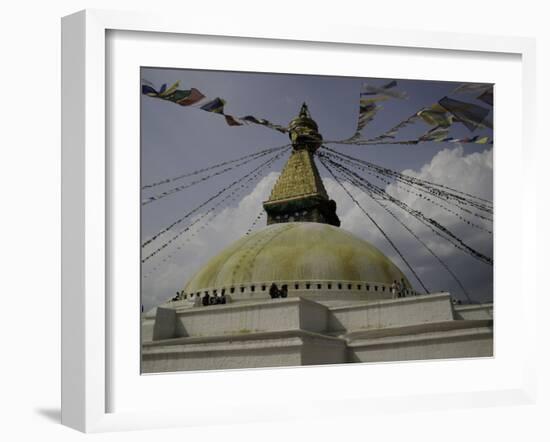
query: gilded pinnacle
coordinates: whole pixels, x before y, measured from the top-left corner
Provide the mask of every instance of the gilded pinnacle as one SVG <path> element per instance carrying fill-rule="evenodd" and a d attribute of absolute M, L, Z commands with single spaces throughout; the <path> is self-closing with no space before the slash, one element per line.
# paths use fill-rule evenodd
<path fill-rule="evenodd" d="M 311 117 L 306 103 L 303 103 L 299 115 L 290 122 L 289 127 L 289 134 L 294 150 L 301 150 L 306 149 L 314 153 L 322 144 L 322 136 L 318 131 L 318 127 L 316 122 Z"/>

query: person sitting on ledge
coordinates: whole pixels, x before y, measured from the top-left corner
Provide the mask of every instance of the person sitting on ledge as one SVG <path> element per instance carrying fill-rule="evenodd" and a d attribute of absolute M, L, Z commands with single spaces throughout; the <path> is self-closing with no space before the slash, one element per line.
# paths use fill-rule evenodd
<path fill-rule="evenodd" d="M 283 285 L 280 293 L 280 297 L 283 298 L 287 298 L 288 294 L 288 288 L 286 284 L 284 285 Z"/>
<path fill-rule="evenodd" d="M 401 297 L 406 297 L 406 286 L 405 281 L 402 277 L 401 279 L 400 286 Z"/>
<path fill-rule="evenodd" d="M 398 289 L 398 285 L 396 280 L 394 280 L 391 286 L 392 299 L 394 299 L 398 297 L 397 295 Z"/>
<path fill-rule="evenodd" d="M 270 296 L 272 299 L 280 297 L 279 296 L 279 290 L 276 284 L 274 283 L 272 283 L 269 290 Z"/>
<path fill-rule="evenodd" d="M 207 292 L 202 299 L 202 305 L 204 306 L 208 306 L 210 304 L 209 299 L 209 295 Z"/>

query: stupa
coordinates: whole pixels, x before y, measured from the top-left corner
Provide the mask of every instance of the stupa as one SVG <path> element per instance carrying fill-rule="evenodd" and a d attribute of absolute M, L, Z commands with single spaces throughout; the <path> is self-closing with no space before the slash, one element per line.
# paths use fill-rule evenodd
<path fill-rule="evenodd" d="M 375 246 L 340 227 L 336 202 L 329 198 L 314 160 L 314 154 L 324 141 L 305 103 L 298 116 L 289 123 L 289 135 L 294 149 L 263 206 L 267 216 L 266 227 L 237 241 L 212 258 L 194 275 L 189 278 L 179 296 L 142 316 L 142 369 L 143 373 L 197 370 L 264 367 L 493 356 L 493 329 L 492 304 L 455 305 L 448 291 L 421 295 L 415 291 L 401 270 Z M 400 288 L 398 297 L 394 289 L 396 283 Z"/>

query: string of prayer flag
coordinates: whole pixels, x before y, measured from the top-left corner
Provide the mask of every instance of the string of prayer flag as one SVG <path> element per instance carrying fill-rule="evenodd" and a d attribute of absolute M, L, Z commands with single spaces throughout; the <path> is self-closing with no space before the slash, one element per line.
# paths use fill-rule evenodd
<path fill-rule="evenodd" d="M 231 115 L 225 113 L 226 100 L 219 97 L 212 99 L 207 98 L 202 92 L 195 88 L 185 89 L 187 90 L 180 89 L 180 81 L 177 81 L 169 87 L 164 83 L 158 91 L 148 82 L 142 80 L 142 94 L 150 97 L 169 101 L 184 107 L 196 107 L 204 111 L 216 114 L 223 115 L 228 126 L 241 126 L 249 123 L 261 125 L 280 132 L 284 133 L 288 132 L 288 128 L 272 123 L 268 120 L 257 118 L 253 116 L 238 117 Z"/>
<path fill-rule="evenodd" d="M 352 142 L 361 138 L 361 132 L 375 117 L 382 107 L 379 103 L 392 98 L 397 98 L 402 99 L 407 97 L 406 93 L 399 91 L 393 90 L 397 85 L 397 81 L 393 80 L 388 83 L 380 87 L 373 86 L 368 84 L 364 84 L 360 93 L 359 107 L 359 111 L 356 129 L 354 135 L 345 141 Z"/>

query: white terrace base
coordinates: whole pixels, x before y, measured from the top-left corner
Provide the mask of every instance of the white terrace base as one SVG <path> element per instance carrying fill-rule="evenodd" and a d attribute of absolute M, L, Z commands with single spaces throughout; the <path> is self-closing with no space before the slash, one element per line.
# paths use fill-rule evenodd
<path fill-rule="evenodd" d="M 493 356 L 492 305 L 472 306 L 453 306 L 447 292 L 392 300 L 368 301 L 347 306 L 331 307 L 303 298 L 274 299 L 190 308 L 167 304 L 156 309 L 154 315 L 145 316 L 142 322 L 142 371 L 146 373 L 195 370 L 330 364 L 336 363 L 388 361 Z"/>

